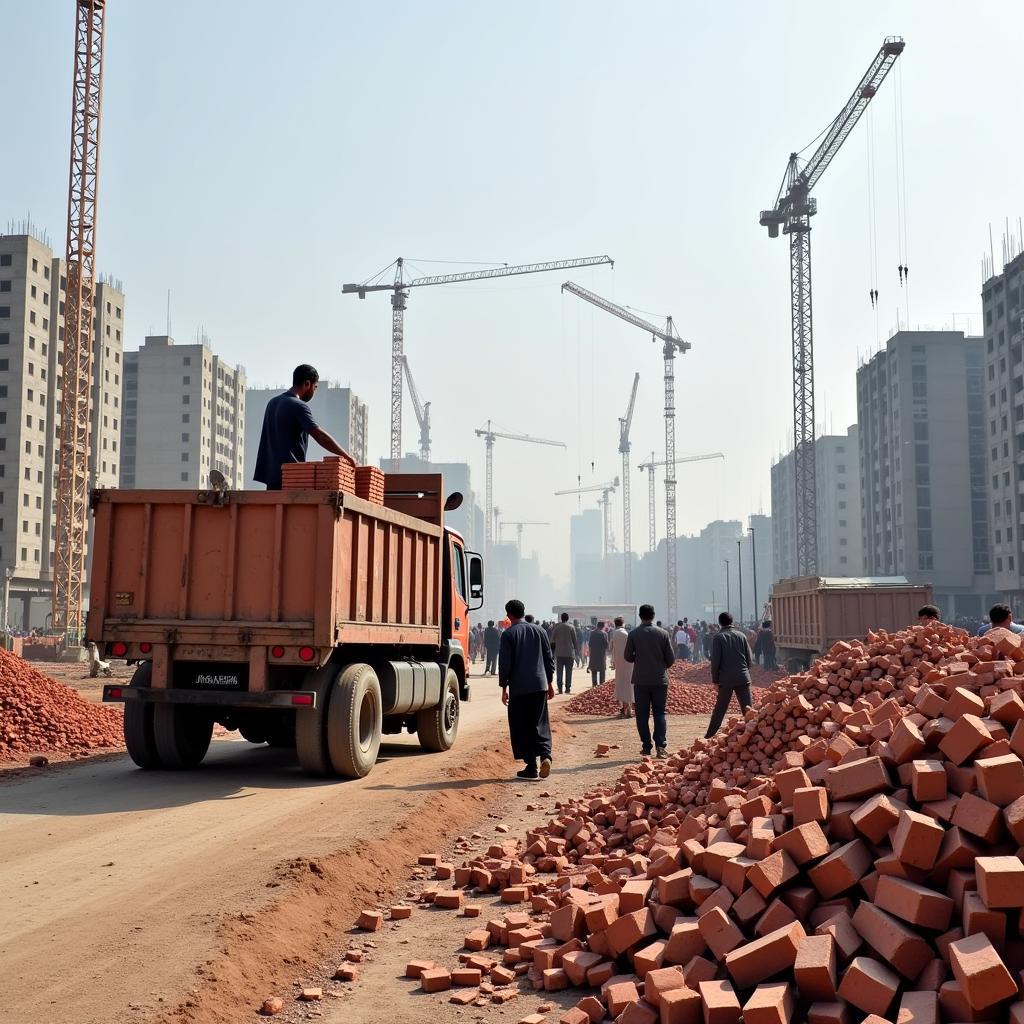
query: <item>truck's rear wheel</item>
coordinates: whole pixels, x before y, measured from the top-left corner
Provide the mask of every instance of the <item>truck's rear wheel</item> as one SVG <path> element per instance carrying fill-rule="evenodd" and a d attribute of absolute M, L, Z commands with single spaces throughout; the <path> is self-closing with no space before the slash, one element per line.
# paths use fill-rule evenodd
<path fill-rule="evenodd" d="M 344 668 L 336 681 L 331 696 L 327 720 L 327 732 L 330 756 L 335 771 L 344 777 L 359 778 L 367 775 L 376 761 L 380 746 L 383 720 L 381 687 L 376 672 L 368 664 L 353 664 Z"/>
<path fill-rule="evenodd" d="M 454 744 L 458 730 L 460 712 L 459 685 L 458 677 L 454 670 L 448 668 L 441 703 L 436 707 L 418 712 L 416 720 L 418 737 L 421 745 L 426 751 L 441 752 L 450 749 Z"/>
<path fill-rule="evenodd" d="M 162 767 L 174 770 L 194 769 L 201 763 L 207 752 L 212 738 L 213 724 L 212 716 L 205 710 L 181 704 L 163 703 L 155 706 L 153 722 L 156 748 Z"/>
<path fill-rule="evenodd" d="M 315 708 L 308 710 L 296 710 L 295 715 L 295 744 L 300 765 L 307 774 L 319 777 L 329 777 L 335 774 L 327 744 L 327 725 L 328 707 L 333 684 L 337 670 L 327 665 L 308 676 L 302 688 L 315 691 Z"/>
<path fill-rule="evenodd" d="M 126 748 L 133 762 L 141 768 L 149 770 L 157 769 L 161 767 L 154 736 L 154 704 L 130 700 L 125 702 L 123 728 Z M 151 662 L 143 662 L 137 667 L 129 686 L 136 688 L 146 688 L 150 686 L 152 667 Z"/>

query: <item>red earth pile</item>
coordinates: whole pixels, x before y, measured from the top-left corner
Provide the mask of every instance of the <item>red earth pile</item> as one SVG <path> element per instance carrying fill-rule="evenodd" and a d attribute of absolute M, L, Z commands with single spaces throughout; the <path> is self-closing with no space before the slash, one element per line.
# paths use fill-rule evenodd
<path fill-rule="evenodd" d="M 1000 629 L 981 639 L 938 625 L 837 645 L 810 674 L 775 683 L 764 706 L 716 737 L 661 762 L 643 761 L 627 770 L 618 783 L 563 806 L 517 848 L 507 843 L 453 871 L 455 884 L 501 891 L 503 902 L 529 905 L 468 934 L 465 947 L 495 965 L 484 970 L 491 992 L 522 975 L 538 989 L 586 988 L 588 992 L 559 1018 L 562 1024 L 590 1024 L 609 1017 L 621 1024 L 853 1024 L 1024 1021 L 1021 987 L 1024 964 L 1024 721 L 1022 637 Z M 504 945 L 500 963 L 486 950 Z"/>
<path fill-rule="evenodd" d="M 712 684 L 709 664 L 677 662 L 669 668 L 669 690 L 665 712 L 672 715 L 711 714 L 718 691 Z M 568 713 L 576 715 L 617 715 L 621 707 L 614 694 L 614 679 L 598 686 L 587 688 L 572 698 L 565 706 Z M 756 706 L 763 700 L 766 688 L 781 678 L 781 674 L 754 665 L 751 670 L 753 699 Z"/>
<path fill-rule="evenodd" d="M 96 749 L 121 746 L 122 742 L 122 715 L 120 711 L 86 701 L 74 690 L 40 673 L 21 659 L 0 649 L 0 760 L 21 760 L 26 754 L 55 752 L 75 756 L 83 756 Z"/>

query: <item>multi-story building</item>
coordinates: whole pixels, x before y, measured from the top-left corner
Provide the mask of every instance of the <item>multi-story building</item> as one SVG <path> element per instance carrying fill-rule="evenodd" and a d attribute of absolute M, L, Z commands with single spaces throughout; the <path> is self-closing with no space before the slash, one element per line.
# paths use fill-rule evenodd
<path fill-rule="evenodd" d="M 986 436 L 996 443 L 998 406 L 989 418 L 993 425 L 986 431 L 985 341 L 956 331 L 898 331 L 857 372 L 857 391 L 864 560 L 867 576 L 903 575 L 915 583 L 932 583 L 936 602 L 947 616 L 979 615 L 986 606 L 993 588 L 987 478 L 989 465 Z M 991 383 L 999 384 L 990 362 Z"/>
<path fill-rule="evenodd" d="M 569 544 L 570 562 L 570 600 L 582 603 L 597 603 L 604 599 L 603 519 L 601 509 L 593 508 L 571 515 Z"/>
<path fill-rule="evenodd" d="M 852 425 L 845 435 L 822 435 L 815 440 L 815 464 L 816 470 L 818 575 L 826 577 L 859 576 L 863 571 L 860 480 L 858 465 L 858 425 Z M 790 452 L 772 464 L 771 487 L 773 546 L 773 578 L 768 583 L 797 575 L 794 455 Z"/>
<path fill-rule="evenodd" d="M 27 226 L 24 233 L 0 236 L 0 573 L 10 573 L 12 598 L 21 602 L 21 609 L 9 609 L 11 626 L 44 625 L 51 595 L 61 401 L 66 273 L 63 260 L 56 257 L 44 238 Z M 89 474 L 89 487 L 118 486 L 125 299 L 120 283 L 105 277 L 97 281 L 94 322 L 92 414 Z"/>
<path fill-rule="evenodd" d="M 214 353 L 207 338 L 196 344 L 178 345 L 169 336 L 148 336 L 139 351 L 125 353 L 123 445 L 121 465 L 122 486 L 141 488 L 185 488 L 206 486 L 211 469 L 222 472 L 230 488 L 242 489 L 244 478 L 246 398 L 244 366 L 233 367 Z"/>
<path fill-rule="evenodd" d="M 1020 492 L 1024 476 L 1024 305 L 1024 253 L 1005 265 L 1002 273 L 984 282 L 983 293 L 985 381 L 983 447 L 988 464 L 985 479 L 990 491 L 992 553 L 995 589 L 1015 606 L 1015 612 L 1019 615 L 1024 593 L 1024 500 Z"/>
<path fill-rule="evenodd" d="M 365 403 L 350 389 L 322 380 L 310 405 L 317 424 L 332 435 L 344 449 L 350 453 L 359 465 L 367 465 L 368 410 Z M 262 488 L 254 479 L 255 464 L 266 406 L 271 399 L 287 390 L 287 385 L 276 388 L 248 388 L 246 394 L 247 418 L 245 436 L 245 446 L 248 462 L 245 468 L 246 487 Z M 321 457 L 310 451 L 310 458 Z M 412 472 L 421 470 L 402 470 Z"/>
<path fill-rule="evenodd" d="M 749 517 L 749 543 L 744 544 L 744 560 L 749 549 L 750 592 L 752 596 L 751 607 L 754 619 L 761 617 L 764 606 L 770 595 L 771 587 L 776 578 L 775 569 L 773 517 L 760 514 L 754 514 Z M 746 588 L 747 582 L 748 565 L 746 559 L 743 564 L 744 582 Z"/>

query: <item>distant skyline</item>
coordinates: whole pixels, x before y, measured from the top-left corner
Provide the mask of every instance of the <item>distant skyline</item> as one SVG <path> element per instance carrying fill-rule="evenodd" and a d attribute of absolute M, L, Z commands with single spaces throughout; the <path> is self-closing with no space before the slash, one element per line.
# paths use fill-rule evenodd
<path fill-rule="evenodd" d="M 108 2 L 97 266 L 125 283 L 127 349 L 166 329 L 168 289 L 172 295 L 172 336 L 185 343 L 204 329 L 216 351 L 259 385 L 286 382 L 295 362 L 308 361 L 368 402 L 371 462 L 388 453 L 391 317 L 387 295 L 341 296 L 341 283 L 368 278 L 401 254 L 433 273 L 444 259 L 524 262 L 608 253 L 616 267 L 412 291 L 406 317 L 406 349 L 421 395 L 431 402 L 435 458 L 472 463 L 475 489 L 483 493 L 484 446 L 472 432 L 489 418 L 502 429 L 564 440 L 567 451 L 499 441 L 495 448 L 495 499 L 507 519 L 550 519 L 554 525 L 526 540 L 556 581 L 567 579 L 569 515 L 593 503 L 553 497 L 554 490 L 602 482 L 619 474 L 618 431 L 635 369 L 642 375 L 633 433 L 633 464 L 664 453 L 661 352 L 643 334 L 559 291 L 567 276 L 615 301 L 673 317 L 693 349 L 677 360 L 677 448 L 681 455 L 723 450 L 725 459 L 679 470 L 679 532 L 694 533 L 714 519 L 741 519 L 769 507 L 771 460 L 786 448 L 792 427 L 787 239 L 769 239 L 757 215 L 773 203 L 790 151 L 807 145 L 840 109 L 886 35 L 903 35 L 906 51 L 818 187 L 812 235 L 818 425 L 840 434 L 856 420 L 855 369 L 898 326 L 981 330 L 981 261 L 993 232 L 998 273 L 1004 222 L 1024 215 L 1024 139 L 1015 120 L 1024 6 L 1004 1 L 968 7 L 945 0 L 852 8 L 797 3 L 703 6 L 659 1 L 631 8 L 601 0 L 496 6 L 452 1 L 381 6 L 295 0 L 285 17 L 271 3 Z M 73 6 L 53 0 L 5 10 L 8 51 L 0 68 L 7 158 L 0 166 L 0 230 L 29 216 L 62 254 L 66 211 Z M 909 291 L 900 287 L 895 132 L 897 96 L 902 94 Z M 646 549 L 647 477 L 633 471 L 633 546 Z M 415 452 L 418 432 L 407 397 L 404 448 Z M 659 473 L 659 536 L 664 536 L 663 475 Z M 614 535 L 621 546 L 621 503 L 615 496 Z M 872 285 L 880 291 L 877 314 L 867 298 Z"/>

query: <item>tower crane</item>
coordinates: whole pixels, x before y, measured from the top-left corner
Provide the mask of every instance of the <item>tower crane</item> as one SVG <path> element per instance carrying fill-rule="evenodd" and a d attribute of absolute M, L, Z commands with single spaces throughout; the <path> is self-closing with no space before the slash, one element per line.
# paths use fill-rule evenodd
<path fill-rule="evenodd" d="M 562 289 L 641 329 L 663 343 L 664 382 L 665 456 L 667 466 L 675 467 L 675 435 L 674 360 L 677 352 L 684 353 L 692 346 L 678 336 L 672 316 L 667 316 L 665 328 L 659 328 L 637 316 L 626 308 L 611 302 L 572 282 L 564 282 Z M 667 591 L 666 615 L 670 621 L 677 603 L 677 559 L 675 547 L 676 523 L 676 482 L 673 469 L 666 478 Z"/>
<path fill-rule="evenodd" d="M 90 404 L 93 370 L 93 335 L 96 279 L 95 248 L 106 0 L 76 0 L 76 23 L 66 253 L 66 294 L 64 306 L 63 385 L 59 442 L 52 604 L 53 629 L 61 630 L 70 643 L 80 643 L 83 630 L 83 595 L 89 502 Z"/>
<path fill-rule="evenodd" d="M 769 237 L 777 237 L 781 228 L 790 238 L 791 311 L 796 532 L 797 562 L 799 575 L 814 575 L 817 571 L 817 558 L 813 341 L 810 240 L 810 217 L 817 213 L 817 203 L 810 193 L 846 140 L 904 48 L 903 38 L 887 37 L 849 99 L 825 131 L 815 151 L 801 168 L 799 153 L 791 153 L 774 208 L 760 212 L 759 223 L 768 229 Z"/>
<path fill-rule="evenodd" d="M 656 506 L 655 491 L 655 478 L 654 471 L 656 467 L 666 466 L 666 461 L 655 461 L 655 455 L 652 451 L 651 461 L 639 464 L 638 468 L 642 471 L 648 471 L 649 523 L 649 550 L 653 552 L 656 548 L 656 523 L 655 510 Z M 716 459 L 724 459 L 724 455 L 718 452 L 703 455 L 679 457 L 675 461 L 676 465 Z"/>
<path fill-rule="evenodd" d="M 425 276 L 409 279 L 405 279 L 405 260 L 402 256 L 374 277 L 378 278 L 395 267 L 394 281 L 390 283 L 374 283 L 375 278 L 360 284 L 343 284 L 342 294 L 356 294 L 363 300 L 368 292 L 391 291 L 392 320 L 391 425 L 390 451 L 392 459 L 400 459 L 402 454 L 402 399 L 404 336 L 404 317 L 409 289 L 417 287 L 458 283 L 605 264 L 614 265 L 614 261 L 607 255 L 511 266 L 505 265 L 484 270 Z"/>
<path fill-rule="evenodd" d="M 627 603 L 632 599 L 631 527 L 630 468 L 629 464 L 630 444 L 629 437 L 634 411 L 640 373 L 635 372 L 629 403 L 625 416 L 619 419 L 619 451 L 622 457 L 623 521 L 623 541 L 625 596 Z"/>
<path fill-rule="evenodd" d="M 493 543 L 496 533 L 494 527 L 496 511 L 493 504 L 493 451 L 495 439 L 500 438 L 536 444 L 566 448 L 565 444 L 560 441 L 539 438 L 524 434 L 516 434 L 492 430 L 491 420 L 488 420 L 486 429 L 475 429 L 476 436 L 485 438 L 486 448 L 485 503 L 486 538 L 488 550 Z"/>
<path fill-rule="evenodd" d="M 550 526 L 550 522 L 534 521 L 503 521 L 499 523 L 499 542 L 501 538 L 501 529 L 506 526 L 512 526 L 516 527 L 517 537 L 517 542 L 520 558 L 522 555 L 522 547 L 524 526 Z"/>
<path fill-rule="evenodd" d="M 402 360 L 405 374 L 416 417 L 420 428 L 420 456 L 423 461 L 429 462 L 431 447 L 430 422 L 430 401 L 422 402 L 413 378 L 407 357 L 403 353 Z"/>
<path fill-rule="evenodd" d="M 609 508 L 610 496 L 620 484 L 620 478 L 616 476 L 612 482 L 573 489 L 560 490 L 553 493 L 557 496 L 591 493 L 601 491 L 602 495 L 598 502 L 603 507 L 603 557 L 607 559 L 611 546 Z"/>

